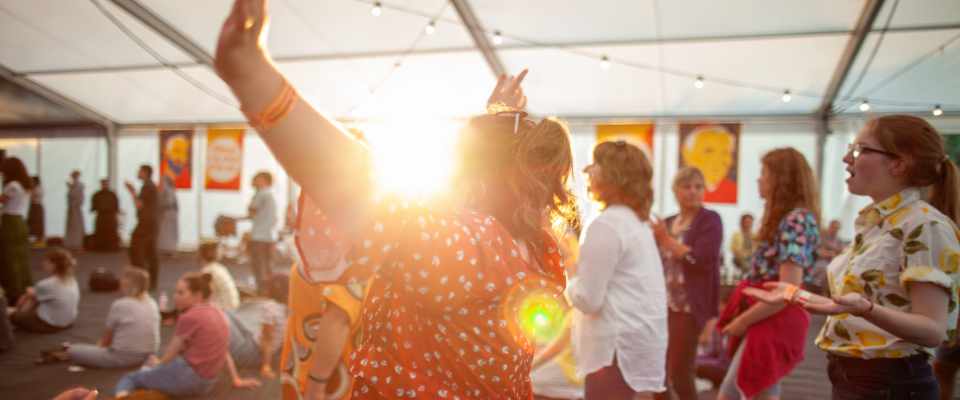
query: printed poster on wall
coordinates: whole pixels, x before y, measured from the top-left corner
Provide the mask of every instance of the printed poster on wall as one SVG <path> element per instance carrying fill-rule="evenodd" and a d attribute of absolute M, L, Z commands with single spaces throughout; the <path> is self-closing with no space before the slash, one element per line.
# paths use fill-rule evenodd
<path fill-rule="evenodd" d="M 161 130 L 159 134 L 160 138 L 160 177 L 169 177 L 174 183 L 175 189 L 190 189 L 192 186 L 192 148 L 193 130 Z"/>
<path fill-rule="evenodd" d="M 737 123 L 690 123 L 682 122 L 679 126 L 680 139 L 679 148 L 679 167 L 690 166 L 697 167 L 704 175 L 706 183 L 705 203 L 736 204 L 738 199 L 738 160 L 740 131 L 741 125 Z"/>
<path fill-rule="evenodd" d="M 205 184 L 206 189 L 239 191 L 242 175 L 244 129 L 224 129 L 210 128 L 207 133 Z"/>
<path fill-rule="evenodd" d="M 646 155 L 652 164 L 654 159 L 653 154 L 653 142 L 654 124 L 651 122 L 642 122 L 640 123 L 620 123 L 598 124 L 596 127 L 596 142 L 600 143 L 608 141 L 612 141 L 623 140 L 639 147 Z"/>

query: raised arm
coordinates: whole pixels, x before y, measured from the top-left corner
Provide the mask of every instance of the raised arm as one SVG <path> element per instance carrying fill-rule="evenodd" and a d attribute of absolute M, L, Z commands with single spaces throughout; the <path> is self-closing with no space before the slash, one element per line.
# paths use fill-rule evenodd
<path fill-rule="evenodd" d="M 289 84 L 273 63 L 266 47 L 267 30 L 269 19 L 267 0 L 235 0 L 234 5 L 222 28 L 215 57 L 215 68 L 218 74 L 231 89 L 239 101 L 241 109 L 284 169 L 327 214 L 340 220 L 355 219 L 348 216 L 363 209 L 370 197 L 368 152 L 365 146 L 350 135 L 331 118 L 323 115 L 293 92 L 287 90 Z"/>

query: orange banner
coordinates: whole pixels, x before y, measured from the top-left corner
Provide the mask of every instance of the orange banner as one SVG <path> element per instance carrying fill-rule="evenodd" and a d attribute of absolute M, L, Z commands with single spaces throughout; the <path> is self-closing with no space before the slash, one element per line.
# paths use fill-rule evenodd
<path fill-rule="evenodd" d="M 210 128 L 207 133 L 207 142 L 205 174 L 205 189 L 230 190 L 236 191 L 240 189 L 243 161 L 243 142 L 245 129 L 224 129 Z"/>
<path fill-rule="evenodd" d="M 600 124 L 596 125 L 596 142 L 599 143 L 610 141 L 623 140 L 639 147 L 645 153 L 647 157 L 652 163 L 654 159 L 653 148 L 653 137 L 655 125 L 651 122 L 641 122 L 639 123 L 622 123 Z"/>
<path fill-rule="evenodd" d="M 169 177 L 174 183 L 175 189 L 190 189 L 192 186 L 192 154 L 193 130 L 163 130 L 159 132 L 160 138 L 160 178 Z"/>

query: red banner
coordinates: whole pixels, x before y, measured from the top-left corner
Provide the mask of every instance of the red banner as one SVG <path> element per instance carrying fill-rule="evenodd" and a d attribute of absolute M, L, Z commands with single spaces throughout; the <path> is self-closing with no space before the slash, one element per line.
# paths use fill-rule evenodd
<path fill-rule="evenodd" d="M 680 139 L 679 151 L 680 155 L 679 159 L 680 167 L 691 166 L 698 168 L 704 174 L 706 186 L 705 203 L 736 204 L 738 199 L 738 157 L 740 133 L 740 123 L 724 123 L 720 124 L 706 123 L 681 123 L 679 127 Z"/>
<path fill-rule="evenodd" d="M 160 138 L 160 178 L 169 177 L 173 180 L 175 188 L 180 189 L 190 189 L 192 186 L 192 150 L 193 130 L 163 130 L 159 132 Z"/>
<path fill-rule="evenodd" d="M 241 182 L 243 161 L 243 147 L 244 129 L 222 129 L 210 128 L 207 133 L 205 184 L 206 189 L 239 191 Z"/>

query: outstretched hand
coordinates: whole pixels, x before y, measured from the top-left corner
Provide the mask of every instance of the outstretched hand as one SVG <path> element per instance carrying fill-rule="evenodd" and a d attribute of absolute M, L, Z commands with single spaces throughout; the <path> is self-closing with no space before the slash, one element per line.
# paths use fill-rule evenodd
<path fill-rule="evenodd" d="M 859 314 L 869 309 L 869 302 L 858 293 L 849 293 L 831 298 L 818 295 L 802 290 L 795 297 L 791 292 L 791 284 L 782 282 L 767 282 L 763 285 L 766 290 L 758 288 L 745 288 L 744 293 L 751 297 L 768 304 L 783 304 L 787 302 L 787 297 L 792 297 L 799 304 L 809 311 L 818 314 L 834 315 L 847 313 L 852 314 Z"/>
<path fill-rule="evenodd" d="M 70 389 L 61 393 L 51 400 L 95 400 L 99 394 L 97 390 L 92 390 L 80 387 L 76 388 Z"/>
<path fill-rule="evenodd" d="M 826 301 L 815 302 L 800 302 L 808 311 L 818 314 L 832 315 L 843 314 L 847 314 L 860 315 L 870 309 L 871 305 L 860 293 L 848 293 L 843 295 L 837 296 L 830 298 L 820 297 Z"/>
<path fill-rule="evenodd" d="M 497 84 L 490 96 L 487 104 L 488 106 L 498 103 L 518 111 L 524 110 L 527 103 L 527 99 L 522 89 L 521 84 L 528 72 L 525 68 L 516 76 L 503 74 L 499 76 Z"/>
<path fill-rule="evenodd" d="M 216 50 L 214 66 L 218 74 L 225 80 L 245 74 L 245 61 L 250 61 L 251 57 L 264 54 L 269 23 L 268 0 L 235 0 L 231 12 L 222 26 Z"/>

